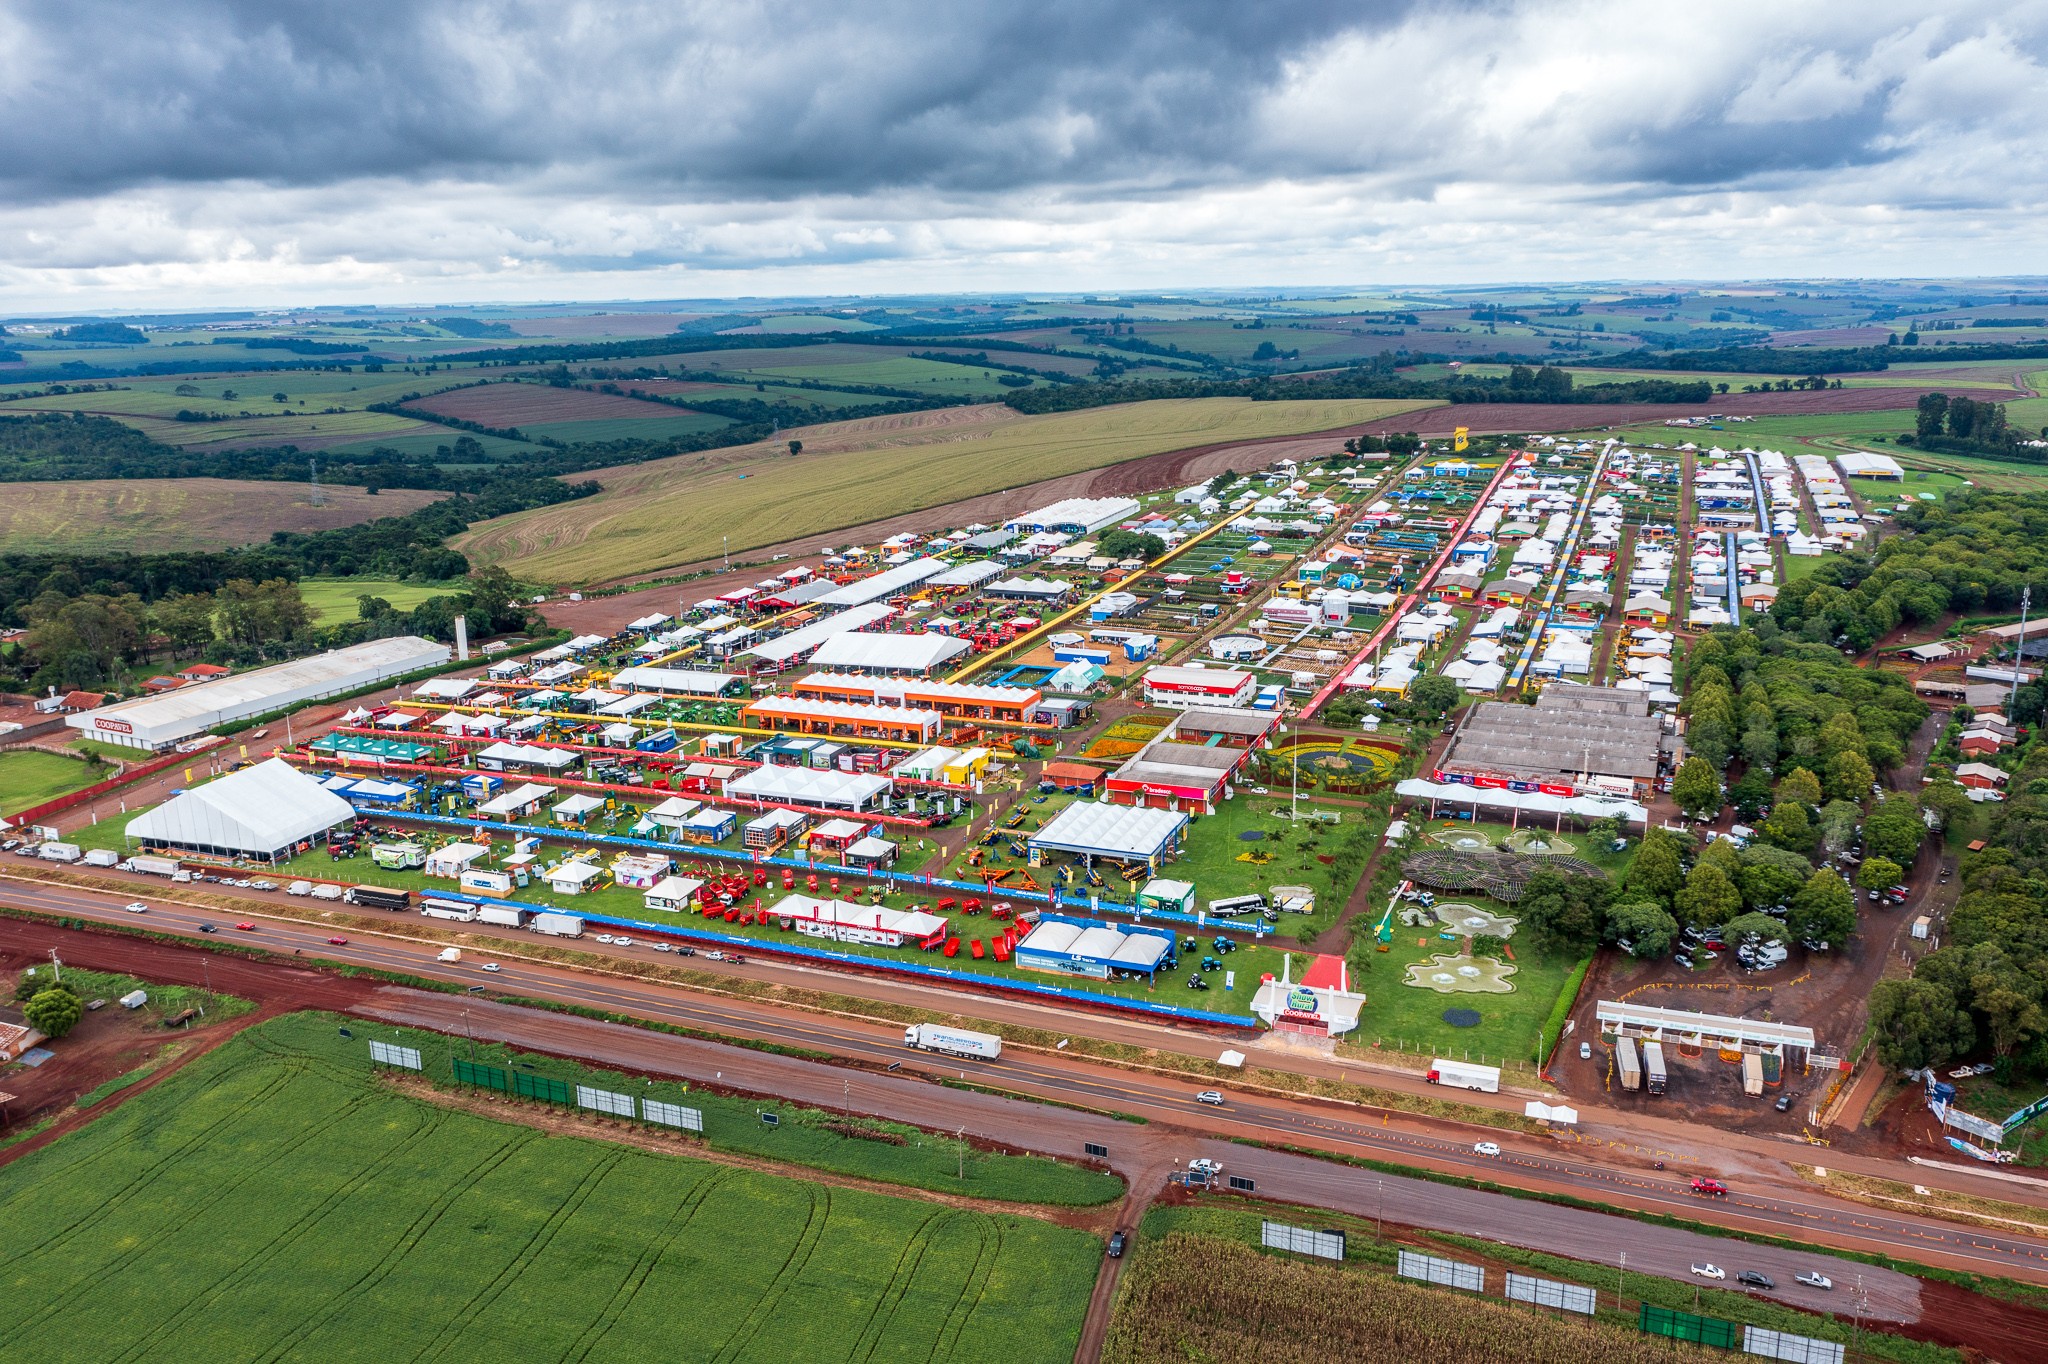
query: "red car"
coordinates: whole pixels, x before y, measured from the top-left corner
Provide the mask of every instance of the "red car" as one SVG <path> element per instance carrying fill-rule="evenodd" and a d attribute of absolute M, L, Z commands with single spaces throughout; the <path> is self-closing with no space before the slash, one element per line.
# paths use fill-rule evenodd
<path fill-rule="evenodd" d="M 327 942 L 331 945 L 346 945 L 348 941 L 345 937 L 338 936 L 328 937 Z"/>
<path fill-rule="evenodd" d="M 1691 1184 L 1692 1190 L 1698 1194 L 1725 1197 L 1729 1192 L 1728 1187 L 1720 1181 L 1708 1178 L 1694 1178 Z"/>
<path fill-rule="evenodd" d="M 244 931 L 256 931 L 257 926 L 251 922 L 237 922 L 234 926 L 237 930 Z"/>

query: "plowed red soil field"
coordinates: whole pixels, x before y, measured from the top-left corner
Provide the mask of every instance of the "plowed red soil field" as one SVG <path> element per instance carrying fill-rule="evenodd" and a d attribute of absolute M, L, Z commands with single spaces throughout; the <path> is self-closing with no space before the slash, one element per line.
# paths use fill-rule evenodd
<path fill-rule="evenodd" d="M 673 418 L 680 409 L 621 396 L 526 383 L 500 382 L 446 392 L 415 400 L 406 407 L 499 428 L 574 421 Z"/>

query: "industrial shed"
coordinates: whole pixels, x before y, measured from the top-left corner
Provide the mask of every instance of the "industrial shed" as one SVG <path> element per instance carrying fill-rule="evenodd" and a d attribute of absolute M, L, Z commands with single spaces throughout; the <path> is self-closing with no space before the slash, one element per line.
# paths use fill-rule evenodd
<path fill-rule="evenodd" d="M 927 743 L 935 739 L 943 726 L 939 712 L 878 705 L 865 705 L 803 698 L 769 696 L 748 705 L 743 711 L 743 722 L 769 729 L 797 729 L 804 733 L 845 734 Z"/>
<path fill-rule="evenodd" d="M 1131 498 L 1111 497 L 1107 498 L 1069 498 L 1008 520 L 1003 524 L 1006 530 L 1035 532 L 1058 531 L 1081 536 L 1139 515 L 1140 503 Z"/>
<path fill-rule="evenodd" d="M 726 673 L 647 666 L 631 666 L 619 670 L 612 679 L 611 685 L 632 691 L 670 696 L 716 697 L 728 694 L 740 680 L 736 675 Z"/>
<path fill-rule="evenodd" d="M 978 560 L 956 564 L 931 578 L 923 585 L 930 587 L 942 589 L 977 587 L 1000 575 L 1003 571 L 1002 566 L 991 560 Z"/>
<path fill-rule="evenodd" d="M 450 647 L 415 636 L 400 636 L 369 642 L 113 705 L 66 717 L 65 724 L 97 742 L 156 751 L 224 724 L 264 715 L 309 701 L 354 691 L 450 661 Z"/>
<path fill-rule="evenodd" d="M 802 661 L 826 641 L 839 635 L 861 630 L 880 623 L 897 614 L 897 609 L 880 602 L 855 607 L 824 619 L 813 622 L 744 650 L 747 655 L 760 660 L 771 670 L 777 670 Z"/>
<path fill-rule="evenodd" d="M 893 789 L 889 778 L 872 775 L 789 767 L 764 767 L 725 780 L 726 797 L 762 802 L 854 811 L 871 809 Z"/>
<path fill-rule="evenodd" d="M 921 558 L 845 585 L 819 598 L 817 604 L 822 607 L 853 607 L 879 602 L 891 596 L 911 590 L 944 571 L 948 566 L 944 561 L 934 558 Z"/>
<path fill-rule="evenodd" d="M 356 812 L 348 802 L 280 759 L 274 758 L 183 793 L 128 822 L 126 837 L 141 844 L 197 854 L 272 862 L 294 855 L 335 826 L 352 821 Z"/>
<path fill-rule="evenodd" d="M 1124 926 L 1048 913 L 1016 947 L 1014 959 L 1019 968 L 1103 980 L 1118 974 L 1155 976 L 1160 967 L 1173 960 L 1176 941 L 1174 930 L 1137 925 Z"/>
<path fill-rule="evenodd" d="M 925 674 L 970 650 L 969 642 L 941 634 L 847 633 L 825 640 L 811 660 L 820 668 L 834 668 L 857 672 Z"/>
<path fill-rule="evenodd" d="M 1159 861 L 1181 844 L 1190 818 L 1180 811 L 1139 808 L 1081 800 L 1066 807 L 1040 830 L 1029 836 L 1028 846 L 1034 858 L 1048 851 L 1067 852 L 1090 862 L 1096 858 L 1125 862 L 1142 862 L 1156 870 Z"/>
<path fill-rule="evenodd" d="M 1467 713 L 1432 778 L 1437 782 L 1565 796 L 1599 793 L 1645 799 L 1658 773 L 1663 727 L 1643 692 L 1553 682 L 1544 688 L 1534 706 L 1484 701 Z"/>

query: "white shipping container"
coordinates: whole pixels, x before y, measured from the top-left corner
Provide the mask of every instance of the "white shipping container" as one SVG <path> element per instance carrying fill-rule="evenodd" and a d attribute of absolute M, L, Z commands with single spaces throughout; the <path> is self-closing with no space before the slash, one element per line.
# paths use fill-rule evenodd
<path fill-rule="evenodd" d="M 138 854 L 129 859 L 130 869 L 136 872 L 166 876 L 172 876 L 180 869 L 177 859 L 170 857 Z"/>
<path fill-rule="evenodd" d="M 1916 940 L 1926 941 L 1929 937 L 1931 928 L 1931 917 L 1923 915 L 1916 918 L 1911 929 L 1911 937 Z"/>
<path fill-rule="evenodd" d="M 525 927 L 526 911 L 507 906 L 482 906 L 477 916 L 479 921 L 486 924 L 518 928 Z"/>
<path fill-rule="evenodd" d="M 111 867 L 116 865 L 120 860 L 118 852 L 107 849 L 92 849 L 85 853 L 84 860 L 87 865 L 98 867 Z"/>
<path fill-rule="evenodd" d="M 137 1009 L 148 1003 L 145 991 L 138 989 L 121 997 L 119 1002 L 124 1008 Z"/>
<path fill-rule="evenodd" d="M 535 915 L 530 927 L 533 931 L 554 936 L 581 937 L 584 930 L 584 921 L 580 916 L 555 913 L 542 913 Z"/>

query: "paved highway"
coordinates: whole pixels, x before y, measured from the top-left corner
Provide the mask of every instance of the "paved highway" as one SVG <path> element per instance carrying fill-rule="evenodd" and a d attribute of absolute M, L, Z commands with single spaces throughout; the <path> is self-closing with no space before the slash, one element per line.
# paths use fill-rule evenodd
<path fill-rule="evenodd" d="M 830 1053 L 868 1070 L 851 1081 L 855 1107 L 934 1128 L 965 1128 L 988 1141 L 1074 1158 L 1088 1141 L 1110 1146 L 1114 1166 L 1132 1181 L 1163 1179 L 1175 1159 L 1202 1152 L 1255 1179 L 1258 1193 L 1372 1216 L 1385 1183 L 1385 1216 L 1401 1223 L 1487 1236 L 1585 1258 L 1630 1251 L 1630 1267 L 1684 1278 L 1693 1259 L 1771 1272 L 1785 1300 L 1822 1307 L 1832 1299 L 1791 1285 L 1789 1269 L 1808 1267 L 1804 1258 L 1621 1219 L 1334 1165 L 1328 1162 L 1217 1141 L 1234 1136 L 1360 1155 L 1801 1239 L 1894 1251 L 1977 1270 L 2048 1281 L 2048 1241 L 2002 1236 L 1930 1220 L 1896 1217 L 1822 1198 L 1744 1188 L 1726 1200 L 1699 1200 L 1678 1176 L 1601 1166 L 1548 1139 L 1506 1135 L 1499 1159 L 1474 1154 L 1471 1137 L 1502 1135 L 1475 1129 L 1448 1136 L 1443 1126 L 1338 1104 L 1237 1094 L 1220 1110 L 1194 1102 L 1200 1084 L 1013 1049 L 997 1064 L 975 1064 L 910 1053 L 890 1026 L 734 1002 L 652 983 L 506 960 L 495 974 L 478 969 L 487 957 L 471 951 L 459 966 L 436 963 L 432 946 L 348 929 L 347 945 L 330 945 L 320 927 L 251 918 L 259 929 L 246 937 L 267 947 L 573 1003 Z M 465 1009 L 483 1036 L 838 1107 L 850 1094 L 847 1068 L 470 999 L 391 989 L 371 1014 L 461 1032 Z M 152 900 L 147 918 L 123 914 L 118 895 L 13 881 L 0 896 L 17 905 L 201 937 L 202 922 L 239 941 L 233 917 Z M 1838 1262 L 1828 1271 L 1840 1285 L 1863 1273 L 1874 1311 L 1913 1320 L 1916 1281 Z M 1150 1120 L 1147 1126 L 929 1084 L 942 1075 Z M 0 922 L 0 936 L 31 931 Z"/>

